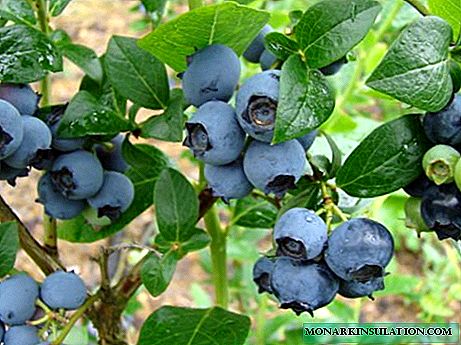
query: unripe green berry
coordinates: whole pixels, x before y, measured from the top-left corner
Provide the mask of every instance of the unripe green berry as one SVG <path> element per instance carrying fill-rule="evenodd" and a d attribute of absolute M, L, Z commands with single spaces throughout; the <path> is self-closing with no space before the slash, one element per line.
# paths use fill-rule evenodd
<path fill-rule="evenodd" d="M 422 200 L 419 198 L 409 197 L 405 204 L 405 223 L 406 227 L 416 230 L 418 234 L 422 232 L 429 232 L 431 231 L 426 224 L 423 219 L 421 213 L 421 204 Z"/>
<path fill-rule="evenodd" d="M 449 183 L 453 182 L 455 173 L 455 167 L 461 156 L 459 152 L 450 146 L 446 145 L 436 145 L 426 152 L 423 158 L 423 168 L 428 178 L 438 185 Z"/>

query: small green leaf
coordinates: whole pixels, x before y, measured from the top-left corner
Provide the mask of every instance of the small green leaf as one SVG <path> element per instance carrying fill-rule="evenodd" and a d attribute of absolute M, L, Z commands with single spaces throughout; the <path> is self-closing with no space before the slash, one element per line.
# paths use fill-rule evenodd
<path fill-rule="evenodd" d="M 109 79 L 114 88 L 123 96 L 137 104 L 150 109 L 165 109 L 169 98 L 169 86 L 165 66 L 153 56 L 138 47 L 134 38 L 115 36 L 110 40 L 107 52 L 104 59 L 104 66 Z"/>
<path fill-rule="evenodd" d="M 0 224 L 0 278 L 6 275 L 13 269 L 16 259 L 16 255 L 19 248 L 19 239 L 17 223 L 15 222 L 6 222 Z"/>
<path fill-rule="evenodd" d="M 448 55 L 448 50 L 452 37 L 451 27 L 443 20 L 437 17 L 424 17 L 407 27 L 390 47 L 385 57 L 366 82 L 369 87 L 393 97 L 401 101 L 424 110 L 434 112 L 439 111 L 445 107 L 452 96 L 453 87 L 449 72 Z"/>
<path fill-rule="evenodd" d="M 50 0 L 49 7 L 49 11 L 51 14 L 51 15 L 55 17 L 61 14 L 67 6 L 72 0 Z"/>
<path fill-rule="evenodd" d="M 325 133 L 323 133 L 329 145 L 332 152 L 332 159 L 331 166 L 328 172 L 328 178 L 331 178 L 330 179 L 335 177 L 337 172 L 340 168 L 342 163 L 342 153 L 341 151 L 332 137 Z"/>
<path fill-rule="evenodd" d="M 277 213 L 277 208 L 272 204 L 264 200 L 251 197 L 246 197 L 237 201 L 232 222 L 236 225 L 248 228 L 270 229 L 274 226 Z"/>
<path fill-rule="evenodd" d="M 179 243 L 175 241 L 166 241 L 160 232 L 155 238 L 155 244 L 158 251 L 162 253 L 167 253 L 174 250 L 174 255 L 178 261 L 190 252 L 200 250 L 207 247 L 211 240 L 210 236 L 205 231 L 201 229 L 195 228 L 188 240 Z"/>
<path fill-rule="evenodd" d="M 287 211 L 292 208 L 296 207 L 300 207 L 310 209 L 317 209 L 317 207 L 322 198 L 321 195 L 320 185 L 317 183 L 310 183 L 305 185 L 301 191 L 284 203 L 277 216 L 277 219 Z"/>
<path fill-rule="evenodd" d="M 194 232 L 198 216 L 199 205 L 197 196 L 193 187 L 183 175 L 174 169 L 169 168 L 164 170 L 157 183 L 155 189 L 154 199 L 156 206 L 156 215 L 158 227 L 165 240 L 181 242 L 188 240 Z"/>
<path fill-rule="evenodd" d="M 338 172 L 336 180 L 337 185 L 353 197 L 374 197 L 390 193 L 404 187 L 422 173 L 421 160 L 428 147 L 428 142 L 426 138 L 418 115 L 409 114 L 387 123 L 379 127 L 369 134 L 351 154 Z"/>
<path fill-rule="evenodd" d="M 141 278 L 144 285 L 152 296 L 156 297 L 162 294 L 167 288 L 171 281 L 176 267 L 177 261 L 171 251 L 160 257 L 153 253 L 148 254 L 148 257 L 144 263 L 141 270 Z"/>
<path fill-rule="evenodd" d="M 62 57 L 60 53 L 49 39 L 41 32 L 33 28 L 22 25 L 13 25 L 0 28 L 0 59 L 1 63 L 0 70 L 0 78 L 3 82 L 22 83 L 30 83 L 42 79 L 49 71 L 54 72 L 62 71 Z"/>
<path fill-rule="evenodd" d="M 186 57 L 193 54 L 196 50 L 212 44 L 224 44 L 231 48 L 240 56 L 270 18 L 268 13 L 231 2 L 225 2 L 220 4 L 201 7 L 185 13 L 180 16 L 161 25 L 154 31 L 138 41 L 138 45 L 178 72 L 182 72 L 187 69 Z"/>
<path fill-rule="evenodd" d="M 276 117 L 276 123 L 273 143 L 277 143 L 296 138 L 308 133 L 326 121 L 332 113 L 335 105 L 335 101 L 334 92 L 326 79 L 319 71 L 309 69 L 299 55 L 293 55 L 283 64 L 280 80 L 280 94 Z"/>
<path fill-rule="evenodd" d="M 307 62 L 310 67 L 317 68 L 325 67 L 341 58 L 364 38 L 374 23 L 377 16 L 381 10 L 381 6 L 377 1 L 369 0 L 328 0 L 319 2 L 308 9 L 294 29 L 297 40 L 307 59 Z"/>
<path fill-rule="evenodd" d="M 19 24 L 23 24 L 31 26 L 36 24 L 36 20 L 34 11 L 30 3 L 26 0 L 0 0 L 0 17 L 14 22 Z"/>
<path fill-rule="evenodd" d="M 166 110 L 160 115 L 155 115 L 140 124 L 141 134 L 140 136 L 144 138 L 153 138 L 166 141 L 177 142 L 181 142 L 183 137 L 184 120 L 184 106 L 185 102 L 183 93 L 181 89 L 173 89 L 171 92 L 171 96 Z"/>
<path fill-rule="evenodd" d="M 455 40 L 460 35 L 461 25 L 461 1 L 457 0 L 429 0 L 429 6 L 431 13 L 442 18 L 448 22 L 452 27 L 454 34 Z"/>
<path fill-rule="evenodd" d="M 297 42 L 291 39 L 285 35 L 281 33 L 277 32 L 271 32 L 264 37 L 265 43 L 266 48 L 274 54 L 280 60 L 284 61 L 290 57 L 290 56 L 299 52 L 299 47 Z"/>
<path fill-rule="evenodd" d="M 69 44 L 58 45 L 58 46 L 65 57 L 66 57 L 76 65 L 82 69 L 89 77 L 96 81 L 100 83 L 103 78 L 103 72 L 102 65 L 98 57 L 95 52 L 91 49 L 85 46 L 76 44 L 68 43 Z"/>
<path fill-rule="evenodd" d="M 123 131 L 131 130 L 131 125 L 126 119 L 115 112 L 111 109 L 99 103 L 97 99 L 93 95 L 86 91 L 79 91 L 70 102 L 61 121 L 58 131 L 58 135 L 62 137 L 80 137 L 90 135 L 111 135 Z"/>
<path fill-rule="evenodd" d="M 137 345 L 162 345 L 166 343 L 178 345 L 201 345 L 208 344 L 231 345 L 243 345 L 248 335 L 250 327 L 250 319 L 246 316 L 230 312 L 218 307 L 207 309 L 198 309 L 164 306 L 154 312 L 145 322 L 142 327 Z"/>

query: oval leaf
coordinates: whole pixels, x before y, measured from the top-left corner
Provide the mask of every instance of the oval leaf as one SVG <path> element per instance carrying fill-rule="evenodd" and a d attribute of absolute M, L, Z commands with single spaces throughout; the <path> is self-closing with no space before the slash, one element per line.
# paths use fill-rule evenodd
<path fill-rule="evenodd" d="M 151 253 L 143 264 L 141 271 L 141 278 L 144 285 L 151 295 L 155 297 L 159 296 L 166 290 L 173 276 L 176 266 L 177 261 L 171 251 L 164 255 L 160 257 L 155 254 Z"/>
<path fill-rule="evenodd" d="M 150 109 L 165 109 L 169 98 L 169 86 L 165 66 L 153 56 L 138 47 L 134 38 L 115 36 L 110 40 L 107 52 L 104 59 L 105 70 L 112 85 L 120 94 L 137 104 Z"/>
<path fill-rule="evenodd" d="M 17 252 L 19 248 L 19 238 L 17 224 L 14 222 L 6 222 L 0 224 L 0 277 L 7 275 L 13 268 L 15 263 L 16 257 Z"/>
<path fill-rule="evenodd" d="M 293 55 L 283 64 L 280 80 L 280 94 L 276 118 L 276 123 L 273 143 L 277 143 L 292 139 L 306 134 L 326 121 L 333 111 L 335 104 L 334 92 L 326 79 L 319 71 L 309 69 L 299 55 Z"/>
<path fill-rule="evenodd" d="M 162 345 L 166 344 L 183 345 L 200 345 L 209 344 L 232 345 L 243 345 L 248 335 L 250 324 L 250 319 L 246 316 L 233 313 L 218 307 L 207 309 L 196 309 L 165 306 L 152 313 L 142 327 L 139 340 L 137 345 Z"/>
<path fill-rule="evenodd" d="M 148 51 L 178 72 L 182 72 L 187 68 L 186 57 L 193 54 L 196 50 L 212 44 L 218 43 L 226 45 L 231 48 L 240 56 L 270 18 L 268 13 L 231 2 L 225 2 L 220 4 L 201 7 L 184 14 L 159 26 L 155 31 L 138 41 L 139 46 Z"/>
<path fill-rule="evenodd" d="M 102 65 L 98 57 L 94 51 L 86 46 L 75 44 L 68 44 L 58 45 L 63 55 L 79 67 L 91 78 L 96 81 L 101 82 L 103 78 L 103 72 Z"/>
<path fill-rule="evenodd" d="M 448 48 L 452 38 L 452 31 L 450 26 L 443 20 L 437 17 L 425 17 L 410 25 L 404 30 L 392 45 L 382 61 L 366 82 L 369 87 L 393 97 L 401 101 L 427 111 L 435 112 L 444 108 L 452 96 L 453 87 L 449 72 Z"/>
<path fill-rule="evenodd" d="M 338 186 L 352 196 L 359 197 L 374 197 L 390 193 L 404 187 L 422 173 L 421 160 L 429 145 L 423 131 L 419 115 L 410 114 L 394 120 L 379 127 L 366 137 L 347 159 L 344 164 L 338 172 L 336 182 Z"/>
<path fill-rule="evenodd" d="M 275 55 L 279 59 L 283 61 L 289 58 L 289 56 L 298 53 L 299 47 L 297 42 L 291 39 L 285 35 L 281 33 L 277 32 L 271 32 L 264 37 L 265 43 L 265 47 Z"/>
<path fill-rule="evenodd" d="M 297 41 L 298 41 L 307 58 L 307 62 L 310 67 L 319 68 L 326 66 L 340 59 L 364 38 L 372 26 L 377 16 L 381 10 L 381 6 L 377 1 L 367 0 L 328 0 L 317 3 L 308 9 L 294 29 Z"/>

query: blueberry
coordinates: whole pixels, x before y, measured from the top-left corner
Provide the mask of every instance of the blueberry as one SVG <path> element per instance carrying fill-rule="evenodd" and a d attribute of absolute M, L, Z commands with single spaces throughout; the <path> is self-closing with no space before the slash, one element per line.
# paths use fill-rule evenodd
<path fill-rule="evenodd" d="M 18 325 L 23 324 L 33 316 L 36 308 L 35 303 L 39 293 L 39 288 L 37 283 L 27 274 L 17 274 L 7 279 L 0 284 L 0 320 L 6 324 L 11 325 Z"/>
<path fill-rule="evenodd" d="M 271 285 L 271 276 L 274 265 L 275 260 L 266 257 L 262 257 L 255 262 L 253 269 L 253 280 L 258 287 L 258 292 L 261 293 L 266 292 L 273 293 Z"/>
<path fill-rule="evenodd" d="M 92 154 L 83 150 L 79 150 L 71 153 L 63 154 L 56 159 L 51 170 L 51 177 L 58 190 L 66 197 L 73 200 L 80 200 L 88 198 L 96 194 L 102 186 L 103 182 L 103 169 L 98 159 Z"/>
<path fill-rule="evenodd" d="M 113 171 L 105 171 L 104 176 L 103 185 L 97 194 L 88 199 L 89 205 L 97 210 L 99 217 L 107 216 L 112 221 L 120 217 L 121 214 L 127 210 L 133 201 L 134 197 L 134 188 L 133 184 L 129 178 L 121 173 Z"/>
<path fill-rule="evenodd" d="M 240 72 L 240 62 L 238 57 L 232 49 L 223 45 L 217 44 L 206 47 L 198 51 L 190 57 L 190 63 L 187 69 L 183 75 L 183 88 L 186 100 L 191 104 L 198 107 L 210 100 L 219 100 L 227 102 L 231 98 L 239 80 Z"/>
<path fill-rule="evenodd" d="M 264 38 L 269 32 L 273 31 L 272 27 L 269 25 L 265 25 L 248 47 L 244 52 L 243 57 L 250 62 L 254 63 L 258 63 L 262 54 L 265 49 L 264 42 Z"/>
<path fill-rule="evenodd" d="M 347 281 L 354 280 L 365 282 L 373 278 L 384 276 L 384 269 L 391 259 L 393 254 L 394 244 L 391 233 L 381 224 L 372 220 L 361 218 L 356 218 L 345 222 L 339 226 L 333 231 L 328 240 L 328 246 L 325 252 L 325 259 L 327 264 L 334 273 L 342 279 Z"/>
<path fill-rule="evenodd" d="M 373 295 L 372 297 L 373 292 L 377 291 L 384 290 L 384 277 L 377 277 L 365 282 L 360 282 L 355 280 L 349 281 L 340 280 L 339 290 L 338 293 L 342 296 L 348 298 L 357 298 L 367 296 L 374 301 Z"/>
<path fill-rule="evenodd" d="M 269 70 L 270 70 L 277 60 L 277 58 L 273 53 L 266 49 L 265 49 L 261 55 L 259 62 L 262 70 L 264 71 Z"/>
<path fill-rule="evenodd" d="M 59 309 L 74 310 L 79 308 L 85 301 L 87 297 L 87 294 L 85 285 L 81 278 L 76 274 L 72 272 L 57 271 L 46 277 L 42 284 L 40 291 L 40 297 L 46 305 L 52 309 Z"/>
<path fill-rule="evenodd" d="M 104 169 L 117 172 L 124 173 L 128 170 L 129 166 L 124 159 L 122 153 L 122 144 L 124 140 L 124 135 L 119 134 L 110 141 L 110 147 L 102 145 L 96 145 L 96 151 L 97 155 Z"/>
<path fill-rule="evenodd" d="M 455 184 L 447 184 L 449 185 L 432 186 L 424 192 L 421 205 L 421 212 L 423 219 L 429 228 L 430 229 L 435 231 L 440 240 L 451 238 L 457 240 L 461 239 L 461 193 L 457 188 Z"/>
<path fill-rule="evenodd" d="M 10 155 L 19 148 L 23 139 L 24 130 L 24 126 L 22 118 L 17 110 L 9 103 L 3 100 L 0 100 L 0 159 L 4 159 Z"/>
<path fill-rule="evenodd" d="M 206 103 L 200 107 L 190 120 L 186 122 L 187 136 L 183 144 L 188 147 L 193 151 L 195 157 L 208 164 L 217 165 L 223 165 L 228 164 L 236 160 L 239 156 L 244 146 L 245 138 L 245 134 L 238 124 L 234 110 L 231 106 L 226 103 L 219 101 L 212 101 Z"/>
<path fill-rule="evenodd" d="M 23 140 L 19 148 L 6 158 L 5 161 L 9 166 L 20 169 L 28 166 L 36 157 L 39 152 L 43 150 L 48 150 L 50 147 L 52 138 L 50 130 L 46 124 L 38 118 L 30 116 L 23 116 L 24 132 Z"/>
<path fill-rule="evenodd" d="M 30 86 L 26 84 L 16 84 L 4 83 L 0 85 L 0 99 L 7 101 L 13 105 L 17 109 L 21 115 L 34 115 L 38 107 L 40 96 L 34 92 Z"/>
<path fill-rule="evenodd" d="M 67 219 L 71 219 L 81 214 L 85 207 L 85 202 L 82 200 L 71 200 L 64 197 L 60 191 L 56 187 L 52 181 L 50 173 L 45 173 L 40 179 L 38 185 L 38 197 L 37 201 L 44 205 L 46 214 L 54 218 L 63 220 Z"/>
<path fill-rule="evenodd" d="M 314 142 L 317 136 L 319 131 L 318 130 L 314 130 L 298 138 L 296 138 L 301 144 L 306 152 L 308 151 Z"/>
<path fill-rule="evenodd" d="M 277 109 L 279 93 L 279 83 L 280 71 L 274 70 L 270 70 L 255 75 L 248 79 L 240 88 L 236 97 L 236 108 L 237 118 L 244 131 L 254 138 L 261 141 L 268 142 L 272 141 L 275 124 L 275 120 Z"/>
<path fill-rule="evenodd" d="M 249 146 L 244 158 L 244 170 L 247 177 L 254 186 L 268 194 L 273 193 L 278 196 L 284 195 L 287 190 L 294 187 L 296 182 L 300 179 L 304 171 L 306 164 L 305 152 L 300 143 L 296 140 L 293 140 L 275 145 L 271 145 L 257 141 L 253 141 Z"/>
<path fill-rule="evenodd" d="M 253 187 L 248 180 L 243 170 L 243 163 L 242 159 L 238 159 L 238 160 L 226 165 L 219 166 L 209 165 L 210 164 L 205 165 L 205 177 L 212 192 L 213 196 L 222 198 L 226 201 L 232 199 L 239 199 L 248 195 L 252 191 Z"/>
<path fill-rule="evenodd" d="M 19 169 L 8 166 L 5 162 L 1 162 L 0 165 L 0 180 L 6 180 L 12 187 L 16 186 L 16 179 L 20 177 L 26 177 L 29 175 L 29 171 L 27 168 Z"/>
<path fill-rule="evenodd" d="M 292 208 L 282 215 L 275 224 L 273 237 L 278 246 L 278 254 L 299 259 L 312 259 L 321 254 L 328 239 L 327 227 L 324 221 L 312 211 L 304 208 Z"/>
<path fill-rule="evenodd" d="M 320 68 L 320 71 L 323 75 L 328 76 L 334 75 L 334 74 L 338 73 L 342 66 L 348 62 L 347 58 L 345 57 L 342 58 L 324 67 Z"/>
<path fill-rule="evenodd" d="M 453 100 L 446 108 L 439 112 L 435 113 L 428 113 L 424 116 L 423 125 L 425 133 L 431 142 L 438 144 L 456 145 L 461 144 L 461 95 L 455 95 Z"/>
<path fill-rule="evenodd" d="M 432 181 L 429 180 L 425 173 L 423 173 L 417 178 L 409 184 L 403 188 L 406 193 L 413 197 L 417 197 L 418 198 L 422 197 L 423 193 L 430 187 L 434 185 Z"/>
<path fill-rule="evenodd" d="M 50 127 L 53 137 L 52 143 L 52 147 L 60 151 L 65 152 L 69 152 L 77 150 L 82 149 L 86 141 L 86 138 L 60 138 L 57 136 L 57 132 L 60 122 L 60 121 L 53 123 Z"/>
<path fill-rule="evenodd" d="M 330 303 L 338 292 L 339 284 L 338 280 L 330 270 L 325 265 L 308 261 L 294 259 L 286 257 L 277 258 L 272 271 L 271 280 L 271 285 L 275 295 L 280 302 L 282 308 L 286 309 L 290 308 L 298 315 L 303 312 L 307 312 L 313 316 L 313 311 Z"/>
<path fill-rule="evenodd" d="M 41 340 L 38 335 L 38 330 L 36 327 L 24 325 L 25 326 L 18 326 L 12 327 L 5 333 L 4 342 L 5 345 L 36 345 L 41 342 Z"/>

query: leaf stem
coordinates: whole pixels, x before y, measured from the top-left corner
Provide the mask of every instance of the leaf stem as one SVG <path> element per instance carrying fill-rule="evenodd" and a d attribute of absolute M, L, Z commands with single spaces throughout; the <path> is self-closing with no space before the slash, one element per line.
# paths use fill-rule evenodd
<path fill-rule="evenodd" d="M 428 9 L 418 0 L 405 0 L 408 4 L 415 8 L 418 12 L 424 16 L 426 16 L 430 15 L 430 13 Z"/>

